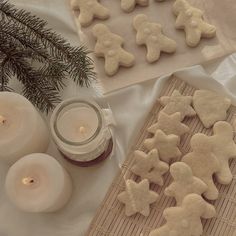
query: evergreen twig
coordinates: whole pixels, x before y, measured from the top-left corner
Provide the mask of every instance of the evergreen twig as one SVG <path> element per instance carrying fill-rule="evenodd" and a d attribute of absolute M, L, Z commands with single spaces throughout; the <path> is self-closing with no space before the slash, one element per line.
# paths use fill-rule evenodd
<path fill-rule="evenodd" d="M 23 85 L 23 95 L 27 97 L 35 105 L 42 111 L 49 112 L 60 100 L 59 91 L 65 86 L 64 79 L 69 77 L 81 86 L 89 86 L 92 80 L 96 78 L 93 68 L 93 62 L 88 55 L 89 53 L 85 46 L 73 47 L 64 39 L 56 33 L 50 29 L 46 28 L 47 24 L 45 21 L 24 10 L 18 10 L 6 0 L 0 0 L 0 89 L 2 91 L 11 91 L 8 85 L 10 79 L 15 76 Z"/>

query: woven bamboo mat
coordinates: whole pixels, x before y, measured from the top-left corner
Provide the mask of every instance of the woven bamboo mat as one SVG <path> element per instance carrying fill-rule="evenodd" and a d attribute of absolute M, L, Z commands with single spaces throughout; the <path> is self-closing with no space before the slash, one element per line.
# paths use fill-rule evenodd
<path fill-rule="evenodd" d="M 117 176 L 114 180 L 105 198 L 92 222 L 88 231 L 87 236 L 148 236 L 151 230 L 160 226 L 166 222 L 162 216 L 162 214 L 164 209 L 174 205 L 174 200 L 165 196 L 164 194 L 164 190 L 173 180 L 168 172 L 164 177 L 164 186 L 160 187 L 157 185 L 152 184 L 150 188 L 160 194 L 158 201 L 151 206 L 151 212 L 149 216 L 145 217 L 139 214 L 129 217 L 125 217 L 124 206 L 117 199 L 118 194 L 125 189 L 125 184 L 124 180 L 130 178 L 137 181 L 140 179 L 130 172 L 133 161 L 133 151 L 137 149 L 147 151 L 143 146 L 143 140 L 151 136 L 147 131 L 147 127 L 156 122 L 157 115 L 162 108 L 158 101 L 157 101 L 147 118 L 146 122 L 141 131 L 138 140 L 132 148 L 131 151 Z M 216 207 L 217 213 L 217 217 L 210 220 L 203 220 L 204 230 L 204 236 L 236 236 L 236 161 L 235 159 L 229 163 L 234 176 L 232 183 L 227 186 L 216 184 L 220 192 L 218 200 L 211 202 Z M 191 131 L 183 136 L 181 140 L 180 149 L 184 155 L 190 151 L 190 140 L 192 135 L 199 132 L 204 133 L 208 135 L 212 135 L 212 129 L 205 129 L 197 116 L 193 118 L 185 118 L 184 123 L 188 125 Z M 161 96 L 166 95 L 171 95 L 174 89 L 178 89 L 183 95 L 192 95 L 196 89 L 176 77 L 171 77 L 162 91 Z M 227 115 L 227 121 L 232 124 L 236 111 L 236 107 L 231 106 Z"/>

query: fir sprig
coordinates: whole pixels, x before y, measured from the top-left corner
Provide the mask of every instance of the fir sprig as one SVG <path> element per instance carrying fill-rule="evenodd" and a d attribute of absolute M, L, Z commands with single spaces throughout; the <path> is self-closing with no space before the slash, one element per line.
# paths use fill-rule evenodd
<path fill-rule="evenodd" d="M 24 10 L 18 10 L 6 0 L 0 0 L 0 88 L 1 91 L 11 91 L 8 85 L 11 78 L 15 76 L 23 84 L 23 95 L 27 97 L 35 105 L 42 111 L 47 112 L 54 108 L 55 104 L 60 101 L 59 91 L 65 86 L 64 79 L 69 77 L 81 86 L 89 86 L 91 81 L 96 77 L 93 68 L 93 62 L 88 55 L 89 53 L 85 46 L 73 47 L 64 39 L 52 30 L 47 28 L 47 22 L 39 18 Z"/>

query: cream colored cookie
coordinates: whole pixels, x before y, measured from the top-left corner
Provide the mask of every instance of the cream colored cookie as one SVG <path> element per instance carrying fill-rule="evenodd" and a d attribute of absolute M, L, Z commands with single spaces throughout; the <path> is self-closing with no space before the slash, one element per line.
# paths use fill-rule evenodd
<path fill-rule="evenodd" d="M 179 136 L 181 136 L 186 133 L 189 132 L 189 127 L 181 122 L 181 116 L 180 112 L 177 112 L 171 115 L 169 115 L 161 111 L 159 114 L 157 123 L 154 124 L 148 128 L 148 132 L 153 133 L 153 134 L 159 129 L 163 131 L 166 135 L 173 134 Z"/>
<path fill-rule="evenodd" d="M 191 147 L 193 151 L 185 155 L 182 159 L 182 161 L 191 167 L 194 176 L 195 176 L 201 179 L 208 187 L 207 191 L 203 194 L 207 199 L 212 200 L 216 200 L 218 197 L 219 192 L 218 191 L 214 183 L 212 176 L 220 170 L 219 162 L 213 152 L 213 147 L 211 141 L 209 137 L 203 134 L 199 133 L 196 133 L 191 139 Z"/>
<path fill-rule="evenodd" d="M 202 37 L 206 38 L 210 38 L 215 37 L 216 33 L 216 27 L 205 22 L 203 18 L 203 11 L 190 5 L 186 0 L 176 0 L 173 7 L 174 13 L 177 17 L 175 25 L 176 28 L 185 30 L 186 36 L 186 42 L 188 46 L 192 47 L 196 47 L 199 43 Z"/>
<path fill-rule="evenodd" d="M 161 186 L 163 185 L 163 179 L 162 175 L 164 175 L 169 169 L 169 165 L 159 159 L 159 157 L 157 149 L 153 149 L 147 154 L 143 152 L 138 150 L 134 152 L 134 156 L 135 162 L 131 169 L 132 172 L 141 177 L 141 179 L 147 179 L 151 182 L 157 184 Z"/>
<path fill-rule="evenodd" d="M 98 0 L 71 0 L 71 5 L 73 10 L 79 10 L 79 15 L 78 19 L 80 24 L 85 27 L 91 24 L 94 18 L 97 18 L 103 20 L 109 18 L 109 10 L 102 5 L 100 4 Z"/>
<path fill-rule="evenodd" d="M 227 111 L 230 107 L 231 103 L 230 99 L 229 99 L 218 94 L 218 93 L 207 90 L 196 90 L 193 97 L 193 106 L 195 110 L 203 124 L 206 128 L 210 128 L 215 122 L 226 119 Z"/>
<path fill-rule="evenodd" d="M 233 130 L 232 126 L 228 123 L 224 121 L 220 121 L 216 123 L 215 124 L 213 128 L 214 135 L 210 137 L 211 142 L 213 147 L 213 152 L 217 158 L 220 164 L 220 168 L 218 172 L 216 172 L 216 177 L 219 183 L 224 184 L 230 184 L 230 181 L 231 183 L 233 177 L 231 171 L 229 167 L 229 159 L 234 158 L 236 158 L 236 145 L 233 139 L 234 135 L 233 134 Z"/>
<path fill-rule="evenodd" d="M 136 5 L 142 6 L 145 7 L 143 6 L 148 6 L 149 4 L 149 0 L 121 0 L 121 6 L 122 10 L 126 11 L 124 12 L 129 12 L 133 11 Z"/>
<path fill-rule="evenodd" d="M 157 130 L 153 138 L 146 139 L 144 142 L 144 146 L 149 150 L 151 150 L 155 148 L 157 148 L 159 153 L 160 159 L 168 163 L 169 163 L 170 160 L 173 159 L 177 158 L 181 156 L 181 153 L 178 147 L 180 140 L 181 139 L 177 136 L 172 134 L 170 135 L 166 135 L 163 131 L 159 130 Z"/>
<path fill-rule="evenodd" d="M 191 117 L 196 115 L 196 113 L 192 107 L 191 108 L 192 100 L 192 96 L 182 96 L 178 90 L 174 90 L 171 96 L 162 96 L 159 100 L 162 106 L 165 106 L 163 110 L 162 111 L 169 115 L 178 112 L 182 113 L 181 114 L 181 120 L 182 120 L 186 117 Z"/>
<path fill-rule="evenodd" d="M 103 24 L 98 24 L 93 27 L 93 34 L 96 38 L 97 40 L 94 51 L 96 56 L 105 58 L 105 71 L 107 75 L 111 76 L 115 74 L 118 70 L 120 66 L 129 67 L 131 67 L 134 63 L 134 56 L 130 53 L 123 49 L 123 47 L 124 41 L 122 37 L 111 32 L 107 26 Z"/>
<path fill-rule="evenodd" d="M 174 197 L 176 201 L 177 205 L 181 205 L 184 198 L 186 196 L 189 194 L 194 193 L 200 195 L 204 193 L 207 189 L 208 188 L 206 184 L 200 179 L 194 176 L 193 175 L 191 168 L 186 164 L 182 162 L 174 162 L 170 167 L 170 173 L 174 180 L 165 190 L 165 195 L 169 196 L 170 197 Z"/>
<path fill-rule="evenodd" d="M 153 191 L 149 190 L 149 183 L 147 179 L 145 179 L 138 183 L 137 183 L 132 180 L 127 180 L 126 183 L 126 190 L 118 195 L 118 200 L 123 203 L 125 204 L 125 212 L 127 216 L 131 216 L 137 213 L 139 213 L 147 217 L 150 213 L 150 204 L 154 203 L 157 199 L 158 198 L 158 194 Z"/>
<path fill-rule="evenodd" d="M 163 215 L 166 220 L 166 224 L 157 229 L 153 230 L 148 236 L 198 236 L 202 235 L 203 231 L 203 227 L 202 225 L 201 218 L 209 219 L 216 216 L 216 211 L 213 205 L 206 202 L 200 195 L 194 194 L 188 194 L 184 199 L 181 206 L 166 208 L 163 213 Z"/>
<path fill-rule="evenodd" d="M 160 57 L 161 52 L 169 53 L 173 53 L 177 50 L 176 49 L 177 46 L 175 41 L 169 38 L 163 34 L 162 26 L 160 24 L 156 23 L 149 22 L 147 16 L 143 14 L 138 14 L 140 15 L 135 16 L 133 21 L 133 25 L 134 27 L 137 32 L 136 39 L 136 43 L 139 45 L 145 45 L 147 49 L 147 53 L 146 58 L 149 63 L 152 63 L 158 60 Z"/>

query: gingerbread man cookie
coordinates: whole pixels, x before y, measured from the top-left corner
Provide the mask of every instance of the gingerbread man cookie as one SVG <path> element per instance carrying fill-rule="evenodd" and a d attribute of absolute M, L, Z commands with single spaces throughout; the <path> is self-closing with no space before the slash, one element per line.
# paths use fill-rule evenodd
<path fill-rule="evenodd" d="M 135 151 L 134 154 L 135 164 L 132 166 L 131 171 L 137 175 L 141 177 L 141 179 L 147 179 L 151 182 L 157 184 L 161 186 L 163 185 L 163 179 L 162 175 L 164 175 L 169 169 L 169 165 L 159 159 L 159 157 L 157 149 L 153 149 L 147 154 L 141 151 Z"/>
<path fill-rule="evenodd" d="M 190 144 L 193 151 L 192 152 L 185 155 L 182 159 L 182 161 L 191 167 L 194 176 L 195 176 L 201 179 L 208 187 L 207 191 L 203 194 L 207 199 L 212 200 L 216 200 L 218 197 L 219 192 L 218 191 L 214 183 L 212 175 L 218 172 L 219 172 L 220 168 L 219 162 L 213 152 L 213 148 L 212 143 L 209 137 L 203 134 L 199 133 L 198 133 L 193 136 L 192 136 Z"/>
<path fill-rule="evenodd" d="M 207 185 L 200 179 L 194 176 L 193 175 L 191 168 L 186 164 L 182 162 L 176 162 L 171 165 L 170 170 L 171 176 L 173 177 L 174 181 L 174 182 L 169 185 L 165 190 L 165 195 L 169 196 L 170 197 L 174 197 L 176 200 L 177 205 L 181 205 L 183 200 L 186 195 L 193 193 L 200 195 L 204 193 L 207 189 Z"/>
<path fill-rule="evenodd" d="M 98 24 L 93 27 L 93 34 L 97 39 L 97 40 L 94 51 L 96 56 L 100 57 L 104 57 L 105 61 L 105 71 L 107 75 L 111 76 L 115 74 L 118 70 L 119 66 L 130 67 L 134 64 L 134 56 L 130 53 L 123 49 L 122 46 L 124 42 L 123 38 L 111 32 L 107 26 L 103 24 Z"/>
<path fill-rule="evenodd" d="M 124 12 L 129 12 L 133 11 L 136 5 L 143 6 L 148 6 L 149 4 L 149 0 L 121 0 L 121 6 L 122 10 L 126 11 Z"/>
<path fill-rule="evenodd" d="M 149 22 L 147 16 L 143 14 L 138 14 L 140 15 L 135 16 L 133 21 L 133 25 L 135 29 L 137 32 L 136 39 L 136 43 L 139 45 L 145 45 L 147 49 L 147 54 L 146 58 L 149 63 L 151 63 L 157 61 L 160 57 L 161 52 L 172 53 L 176 52 L 176 42 L 173 40 L 164 35 L 162 31 L 162 27 L 160 24 L 156 23 Z"/>
<path fill-rule="evenodd" d="M 167 135 L 172 134 L 179 136 L 181 136 L 186 133 L 189 132 L 189 127 L 182 123 L 181 122 L 181 113 L 179 112 L 177 112 L 171 115 L 169 115 L 161 111 L 159 114 L 157 123 L 154 124 L 148 128 L 148 132 L 155 134 L 156 130 L 160 129 L 161 130 Z"/>
<path fill-rule="evenodd" d="M 181 139 L 177 136 L 172 134 L 170 135 L 166 135 L 163 131 L 159 130 L 157 130 L 153 138 L 146 139 L 144 142 L 144 146 L 149 150 L 151 150 L 155 148 L 157 148 L 159 153 L 160 159 L 168 163 L 169 163 L 171 159 L 173 159 L 177 158 L 181 156 L 181 153 L 178 147 L 180 140 Z"/>
<path fill-rule="evenodd" d="M 182 120 L 186 117 L 191 117 L 196 115 L 196 113 L 192 107 L 191 108 L 192 100 L 192 96 L 182 96 L 178 90 L 174 90 L 171 96 L 162 96 L 159 101 L 164 108 L 162 111 L 169 115 L 178 112 L 180 112 L 181 116 L 181 120 Z"/>
<path fill-rule="evenodd" d="M 210 140 L 212 144 L 213 148 L 213 152 L 217 158 L 220 164 L 220 168 L 218 172 L 216 172 L 216 177 L 219 183 L 224 184 L 229 184 L 232 180 L 233 177 L 229 167 L 229 159 L 234 158 L 236 158 L 236 145 L 233 139 L 233 130 L 232 126 L 228 123 L 224 121 L 220 121 L 216 123 L 215 124 L 213 128 L 214 135 L 210 137 Z"/>
<path fill-rule="evenodd" d="M 78 19 L 80 24 L 85 27 L 91 24 L 94 18 L 97 18 L 103 20 L 109 18 L 109 10 L 103 6 L 97 1 L 99 0 L 71 0 L 71 3 L 72 9 L 81 11 L 80 12 L 79 17 Z"/>
<path fill-rule="evenodd" d="M 195 110 L 203 124 L 206 128 L 210 128 L 214 123 L 221 120 L 225 120 L 227 115 L 227 111 L 230 107 L 231 103 L 230 99 L 227 98 L 222 96 L 215 92 L 207 90 L 196 90 L 193 97 L 193 106 Z"/>
<path fill-rule="evenodd" d="M 127 180 L 126 183 L 126 190 L 118 195 L 118 200 L 123 203 L 125 204 L 125 212 L 127 216 L 131 216 L 137 213 L 139 213 L 147 217 L 150 213 L 150 204 L 154 203 L 157 199 L 158 198 L 158 194 L 153 191 L 150 191 L 149 187 L 149 183 L 147 179 L 146 179 L 144 180 L 143 180 L 139 183 L 137 183 L 132 180 Z"/>
<path fill-rule="evenodd" d="M 210 38 L 215 37 L 216 33 L 216 27 L 205 22 L 203 18 L 203 11 L 197 8 L 193 7 L 185 0 L 176 0 L 173 7 L 174 13 L 177 17 L 175 25 L 177 29 L 184 29 L 186 34 L 186 41 L 188 46 L 193 47 L 197 46 L 199 43 L 202 37 L 206 38 Z"/>
<path fill-rule="evenodd" d="M 216 211 L 213 205 L 206 202 L 200 195 L 194 194 L 188 194 L 184 199 L 181 206 L 173 207 L 168 208 L 164 210 L 163 215 L 166 220 L 166 224 L 157 229 L 153 230 L 148 236 L 198 236 L 202 235 L 203 231 L 203 227 L 202 225 L 201 218 L 209 219 L 216 216 Z"/>

